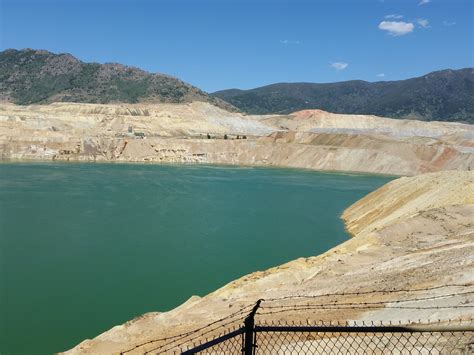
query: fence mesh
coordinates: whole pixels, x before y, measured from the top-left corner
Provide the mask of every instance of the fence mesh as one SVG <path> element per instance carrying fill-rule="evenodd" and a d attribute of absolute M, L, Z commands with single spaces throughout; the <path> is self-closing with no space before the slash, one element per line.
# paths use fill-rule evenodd
<path fill-rule="evenodd" d="M 209 348 L 200 351 L 194 352 L 192 350 L 191 354 L 217 354 L 226 354 L 224 355 L 230 354 L 237 354 L 241 355 L 244 344 L 243 343 L 244 336 L 241 334 L 225 340 L 214 345 Z"/>
<path fill-rule="evenodd" d="M 339 331 L 320 331 L 315 327 L 306 327 L 310 330 L 302 330 L 298 327 L 286 326 L 277 327 L 258 326 L 254 327 L 253 354 L 398 354 L 474 354 L 474 331 L 470 330 L 442 331 L 389 331 L 390 327 L 369 327 L 363 331 L 356 331 L 350 326 L 342 326 Z M 217 338 L 193 348 L 189 348 L 185 354 L 243 354 L 244 346 L 244 335 L 243 331 L 228 339 Z"/>
<path fill-rule="evenodd" d="M 394 354 L 474 354 L 474 331 L 465 331 L 403 332 L 350 332 L 350 326 L 338 332 L 299 331 L 266 331 L 257 327 L 254 339 L 254 354 Z M 189 353 L 202 354 L 242 354 L 243 346 L 243 333 L 215 344 L 206 349 L 194 351 L 192 349 Z"/>
<path fill-rule="evenodd" d="M 469 332 L 421 332 L 413 333 L 365 332 L 361 333 L 327 332 L 256 332 L 256 354 L 473 354 L 469 348 L 473 341 L 473 334 Z"/>

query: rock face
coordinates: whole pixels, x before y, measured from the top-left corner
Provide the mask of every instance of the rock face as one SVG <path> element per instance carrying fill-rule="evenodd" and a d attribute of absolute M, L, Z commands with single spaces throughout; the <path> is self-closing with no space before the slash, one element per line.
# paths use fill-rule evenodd
<path fill-rule="evenodd" d="M 202 298 L 194 297 L 180 307 L 165 313 L 149 313 L 110 330 L 91 340 L 86 340 L 66 353 L 73 354 L 117 353 L 131 349 L 137 354 L 155 348 L 164 342 L 155 340 L 196 329 L 236 312 L 242 307 L 251 305 L 263 297 L 262 312 L 255 317 L 257 322 L 283 319 L 287 321 L 316 320 L 348 321 L 363 320 L 401 321 L 407 323 L 412 319 L 427 321 L 454 319 L 472 319 L 474 312 L 472 308 L 425 309 L 434 306 L 449 307 L 472 302 L 468 293 L 474 291 L 474 176 L 474 172 L 440 172 L 396 179 L 368 195 L 347 209 L 342 216 L 353 238 L 322 255 L 294 261 L 268 270 L 247 275 Z M 378 307 L 347 309 L 316 309 L 310 312 L 297 312 L 290 307 L 286 313 L 265 314 L 269 307 L 293 306 L 307 302 L 330 305 L 352 302 L 378 303 Z M 324 294 L 370 292 L 364 295 L 328 296 Z M 242 318 L 234 315 L 228 325 L 241 324 Z M 414 290 L 409 292 L 376 292 L 401 289 Z M 295 295 L 314 296 L 314 299 L 294 298 Z M 420 307 L 416 311 L 409 307 Z"/>
<path fill-rule="evenodd" d="M 289 115 L 271 116 L 249 116 L 226 111 L 202 101 L 185 104 L 160 104 L 112 105 L 58 103 L 42 106 L 18 106 L 11 104 L 0 104 L 0 154 L 3 159 L 29 159 L 99 161 L 173 162 L 293 167 L 332 171 L 345 171 L 408 175 L 445 170 L 463 170 L 474 169 L 474 127 L 467 124 L 397 120 L 373 116 L 333 114 L 317 110 L 306 110 Z"/>

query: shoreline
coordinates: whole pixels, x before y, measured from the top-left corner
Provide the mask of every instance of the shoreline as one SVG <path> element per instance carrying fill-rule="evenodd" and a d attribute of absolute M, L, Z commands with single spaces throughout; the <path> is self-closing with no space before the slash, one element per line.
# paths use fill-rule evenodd
<path fill-rule="evenodd" d="M 96 160 L 71 160 L 32 159 L 0 159 L 0 164 L 66 164 L 81 164 L 128 165 L 157 166 L 174 167 L 178 168 L 182 166 L 187 167 L 193 166 L 198 167 L 207 167 L 245 169 L 268 169 L 285 170 L 298 171 L 313 172 L 321 174 L 333 174 L 351 176 L 376 176 L 393 178 L 397 178 L 411 175 L 401 175 L 372 172 L 366 172 L 339 170 L 322 170 L 287 166 L 265 165 L 251 165 L 229 164 L 210 163 L 190 162 L 162 162 L 152 161 L 148 162 L 138 161 L 132 161 Z"/>

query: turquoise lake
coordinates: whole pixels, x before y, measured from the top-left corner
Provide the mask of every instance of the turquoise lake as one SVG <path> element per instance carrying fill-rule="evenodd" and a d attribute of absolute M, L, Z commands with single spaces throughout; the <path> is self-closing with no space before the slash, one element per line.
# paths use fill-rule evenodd
<path fill-rule="evenodd" d="M 204 295 L 247 273 L 268 268 L 302 256 L 317 255 L 348 239 L 340 216 L 345 208 L 393 178 L 385 176 L 321 173 L 303 170 L 184 165 L 168 166 L 163 165 L 72 163 L 0 163 L 0 354 L 48 354 L 69 349 L 78 343 L 146 312 L 170 310 L 194 295 Z"/>

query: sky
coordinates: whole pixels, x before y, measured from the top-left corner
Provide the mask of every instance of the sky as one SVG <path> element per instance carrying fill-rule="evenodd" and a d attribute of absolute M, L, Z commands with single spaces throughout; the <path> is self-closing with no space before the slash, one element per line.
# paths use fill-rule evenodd
<path fill-rule="evenodd" d="M 57 53 L 69 53 L 86 62 L 115 62 L 138 67 L 151 72 L 160 72 L 175 76 L 208 92 L 232 88 L 248 89 L 278 82 L 333 82 L 357 79 L 369 81 L 405 79 L 448 68 L 456 69 L 474 66 L 474 0 L 0 0 L 0 50 L 11 48 L 45 49 Z"/>

